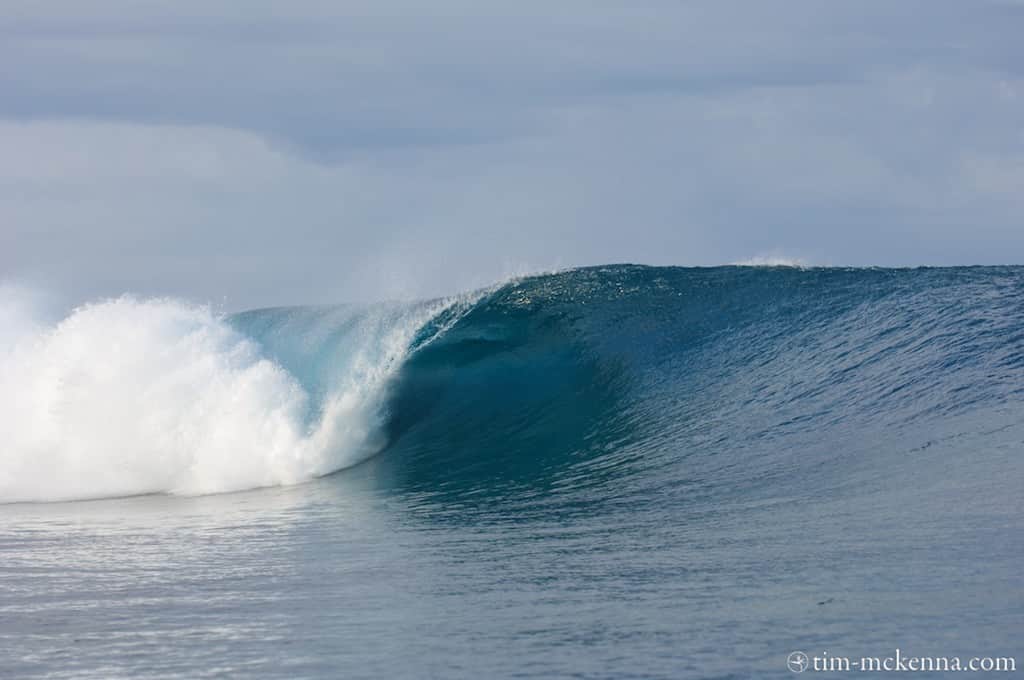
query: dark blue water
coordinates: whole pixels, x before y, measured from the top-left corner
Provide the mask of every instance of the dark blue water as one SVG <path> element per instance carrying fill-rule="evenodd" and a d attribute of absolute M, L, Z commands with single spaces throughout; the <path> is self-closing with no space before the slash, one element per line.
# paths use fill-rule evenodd
<path fill-rule="evenodd" d="M 616 266 L 578 270 L 517 281 L 424 318 L 387 380 L 376 424 L 383 449 L 362 463 L 304 484 L 208 496 L 151 495 L 89 502 L 0 504 L 0 674 L 4 677 L 428 677 L 729 678 L 791 677 L 786 658 L 793 651 L 858 658 L 903 655 L 1020 658 L 1024 620 L 1024 267 L 883 270 L 717 267 L 698 269 Z M 252 311 L 227 320 L 312 394 L 305 418 L 317 423 L 340 372 L 350 370 L 351 329 L 363 317 L 322 308 Z"/>

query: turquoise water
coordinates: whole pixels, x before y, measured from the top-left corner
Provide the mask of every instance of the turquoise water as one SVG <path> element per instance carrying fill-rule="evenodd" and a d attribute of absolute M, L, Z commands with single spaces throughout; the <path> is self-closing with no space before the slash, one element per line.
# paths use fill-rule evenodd
<path fill-rule="evenodd" d="M 212 320 L 135 301 L 77 312 L 39 348 L 11 363 L 6 388 L 39 394 L 39 382 L 13 383 L 109 331 L 111 318 L 127 315 L 134 331 L 117 357 L 132 356 L 132 343 L 152 343 L 133 360 L 106 357 L 103 371 L 62 375 L 60 399 L 45 402 L 48 418 L 9 423 L 0 509 L 0 674 L 4 677 L 584 677 L 588 678 L 791 677 L 786 658 L 793 650 L 851 656 L 1021 657 L 1024 603 L 1020 564 L 1024 553 L 1024 267 L 925 269 L 663 268 L 612 266 L 529 278 L 443 303 L 260 310 Z M 211 440 L 216 466 L 194 455 L 195 442 Z M 113 447 L 107 431 L 120 429 L 131 446 Z M 133 409 L 130 424 L 103 408 Z M 46 449 L 33 438 L 46 422 Z"/>

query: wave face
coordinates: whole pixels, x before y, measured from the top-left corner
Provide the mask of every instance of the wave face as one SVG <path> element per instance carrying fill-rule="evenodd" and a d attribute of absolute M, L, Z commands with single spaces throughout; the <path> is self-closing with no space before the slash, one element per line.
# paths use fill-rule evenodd
<path fill-rule="evenodd" d="M 257 310 L 227 317 L 175 301 L 125 298 L 82 307 L 54 326 L 24 318 L 9 322 L 0 347 L 1 501 L 51 500 L 162 492 L 196 494 L 300 482 L 366 461 L 356 471 L 387 487 L 476 498 L 472 491 L 487 488 L 490 500 L 510 493 L 543 507 L 554 499 L 636 504 L 756 499 L 765 489 L 843 493 L 853 484 L 877 484 L 893 475 L 997 475 L 1024 440 L 1024 267 L 896 270 L 769 267 L 671 268 L 608 266 L 527 278 L 463 299 L 414 304 Z"/>

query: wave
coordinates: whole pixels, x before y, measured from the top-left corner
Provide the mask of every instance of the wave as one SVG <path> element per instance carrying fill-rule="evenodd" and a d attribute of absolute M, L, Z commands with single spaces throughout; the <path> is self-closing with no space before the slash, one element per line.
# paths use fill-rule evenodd
<path fill-rule="evenodd" d="M 18 311 L 0 337 L 1 501 L 57 500 L 151 493 L 200 494 L 301 482 L 356 465 L 379 485 L 470 498 L 474 489 L 503 490 L 542 504 L 568 498 L 647 503 L 727 497 L 750 499 L 761 489 L 795 489 L 795 483 L 840 493 L 844 479 L 875 480 L 921 462 L 920 450 L 954 471 L 997 465 L 981 453 L 1020 445 L 1024 382 L 1024 267 L 895 270 L 738 267 L 660 268 L 621 265 L 583 269 L 520 279 L 459 298 L 421 303 L 263 309 L 228 316 L 178 301 L 122 298 L 81 307 L 54 325 Z"/>

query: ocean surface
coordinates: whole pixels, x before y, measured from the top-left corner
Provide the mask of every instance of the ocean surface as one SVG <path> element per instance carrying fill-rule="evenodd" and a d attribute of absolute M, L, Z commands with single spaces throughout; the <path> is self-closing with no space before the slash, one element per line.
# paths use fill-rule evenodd
<path fill-rule="evenodd" d="M 0 678 L 783 678 L 791 652 L 836 656 L 1014 657 L 1024 662 L 1024 267 L 869 269 L 769 267 L 669 268 L 606 266 L 528 277 L 446 300 L 355 306 L 274 308 L 229 315 L 183 302 L 125 297 L 80 307 L 61 320 L 43 319 L 28 303 L 6 300 L 0 352 Z"/>

